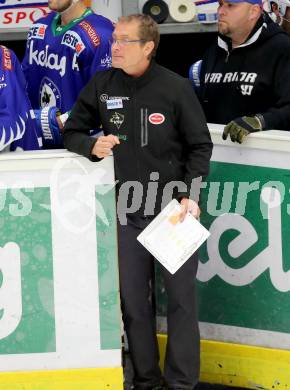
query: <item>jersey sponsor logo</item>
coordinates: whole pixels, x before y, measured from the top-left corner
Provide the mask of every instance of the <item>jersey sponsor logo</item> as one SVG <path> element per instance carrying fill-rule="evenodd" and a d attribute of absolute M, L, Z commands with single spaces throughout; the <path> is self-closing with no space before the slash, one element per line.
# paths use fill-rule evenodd
<path fill-rule="evenodd" d="M 162 124 L 165 120 L 165 116 L 163 114 L 159 113 L 152 113 L 149 117 L 148 119 L 150 123 L 154 125 L 158 125 Z"/>
<path fill-rule="evenodd" d="M 110 119 L 110 122 L 114 124 L 117 128 L 119 130 L 124 121 L 124 115 L 116 112 L 114 112 L 114 113 Z"/>
<path fill-rule="evenodd" d="M 65 45 L 75 50 L 77 56 L 81 54 L 85 48 L 85 46 L 81 38 L 76 32 L 69 30 L 64 35 L 62 39 L 61 44 Z"/>
<path fill-rule="evenodd" d="M 242 95 L 246 95 L 251 96 L 254 86 L 256 80 L 258 75 L 257 73 L 249 72 L 228 72 L 224 74 L 216 72 L 218 73 L 207 73 L 205 76 L 205 83 L 212 84 L 216 84 L 220 83 L 225 84 L 232 83 L 236 83 Z"/>
<path fill-rule="evenodd" d="M 3 46 L 1 47 L 2 51 L 2 66 L 3 70 L 6 70 L 11 71 L 12 69 L 12 63 L 11 54 L 9 50 L 5 47 Z"/>
<path fill-rule="evenodd" d="M 78 25 L 89 35 L 90 40 L 95 47 L 98 47 L 100 44 L 100 38 L 96 31 L 90 23 L 84 20 Z"/>
<path fill-rule="evenodd" d="M 66 71 L 66 57 L 64 56 L 60 58 L 58 54 L 54 53 L 49 53 L 49 45 L 46 45 L 44 50 L 40 50 L 40 52 L 38 49 L 34 50 L 34 42 L 33 39 L 30 43 L 29 50 L 29 64 L 33 64 L 34 63 L 38 65 L 39 66 L 59 71 L 60 76 L 62 77 L 65 75 Z"/>
<path fill-rule="evenodd" d="M 111 55 L 110 57 L 107 53 L 105 57 L 101 59 L 100 63 L 102 67 L 107 68 L 111 68 L 112 60 Z"/>
<path fill-rule="evenodd" d="M 72 62 L 71 66 L 72 64 L 72 70 L 78 72 L 79 72 L 78 58 L 78 54 L 76 53 L 74 53 Z"/>
<path fill-rule="evenodd" d="M 47 27 L 47 25 L 38 23 L 35 23 L 31 28 L 29 32 L 28 39 L 39 39 L 43 40 L 44 38 Z"/>
<path fill-rule="evenodd" d="M 61 95 L 59 90 L 55 83 L 50 79 L 48 77 L 44 77 L 41 82 L 39 90 L 39 99 L 40 105 L 41 107 L 52 106 L 60 108 L 61 106 Z"/>

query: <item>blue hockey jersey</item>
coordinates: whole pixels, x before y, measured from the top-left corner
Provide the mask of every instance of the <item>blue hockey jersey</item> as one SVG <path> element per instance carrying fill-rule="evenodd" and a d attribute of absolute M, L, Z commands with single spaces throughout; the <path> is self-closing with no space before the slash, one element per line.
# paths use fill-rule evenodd
<path fill-rule="evenodd" d="M 105 70 L 111 66 L 111 53 L 110 42 L 114 26 L 107 18 L 94 14 L 90 8 L 81 17 L 74 20 L 68 25 L 62 26 L 59 14 L 52 12 L 45 17 L 38 20 L 31 28 L 28 37 L 27 47 L 22 66 L 28 85 L 28 93 L 33 109 L 48 106 L 57 106 L 62 113 L 69 111 L 75 102 L 80 91 L 97 70 Z"/>
<path fill-rule="evenodd" d="M 18 60 L 12 51 L 3 46 L 0 46 L 0 151 L 5 149 L 16 150 L 40 150 L 36 130 L 36 126 L 28 97 L 25 91 L 26 83 Z"/>

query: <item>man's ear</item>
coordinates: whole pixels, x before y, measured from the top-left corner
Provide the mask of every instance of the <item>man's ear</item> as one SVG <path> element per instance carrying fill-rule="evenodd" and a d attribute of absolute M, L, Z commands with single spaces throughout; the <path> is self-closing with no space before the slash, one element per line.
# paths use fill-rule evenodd
<path fill-rule="evenodd" d="M 154 48 L 154 43 L 153 41 L 149 41 L 145 43 L 145 50 L 147 57 L 150 55 Z"/>
<path fill-rule="evenodd" d="M 258 19 L 260 16 L 262 12 L 261 6 L 258 4 L 253 4 L 250 11 L 251 12 L 250 17 L 251 15 L 251 19 Z"/>

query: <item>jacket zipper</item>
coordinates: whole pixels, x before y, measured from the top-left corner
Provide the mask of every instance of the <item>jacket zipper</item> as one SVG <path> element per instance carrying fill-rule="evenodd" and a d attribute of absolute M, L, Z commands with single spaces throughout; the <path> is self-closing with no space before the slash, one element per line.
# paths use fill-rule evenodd
<path fill-rule="evenodd" d="M 141 108 L 141 113 L 140 111 L 141 119 L 141 147 L 147 146 L 148 144 L 148 110 L 146 107 L 145 109 Z"/>
<path fill-rule="evenodd" d="M 230 53 L 231 52 L 227 51 L 226 60 L 225 58 L 225 63 L 227 63 L 229 58 Z"/>
<path fill-rule="evenodd" d="M 140 183 L 142 183 L 141 177 L 142 179 L 141 172 L 140 163 L 137 150 L 139 149 L 139 146 L 137 142 L 137 133 L 136 128 L 137 130 L 136 123 L 136 113 L 137 115 L 136 106 L 136 87 L 134 84 L 131 90 L 133 101 L 133 118 L 132 135 L 134 138 L 134 139 L 135 159 L 137 167 L 137 171 L 139 178 Z"/>

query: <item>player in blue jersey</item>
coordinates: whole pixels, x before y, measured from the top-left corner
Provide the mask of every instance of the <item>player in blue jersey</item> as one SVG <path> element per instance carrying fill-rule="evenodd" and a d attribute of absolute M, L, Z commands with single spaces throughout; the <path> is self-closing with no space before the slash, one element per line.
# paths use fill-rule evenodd
<path fill-rule="evenodd" d="M 105 70 L 111 66 L 111 51 L 110 42 L 113 29 L 113 25 L 111 21 L 100 15 L 94 14 L 92 10 L 84 5 L 83 0 L 51 0 L 47 3 L 52 12 L 45 17 L 40 19 L 31 27 L 28 37 L 27 47 L 22 66 L 28 85 L 28 93 L 33 108 L 35 112 L 43 134 L 44 147 L 62 147 L 62 142 L 60 130 L 80 91 L 97 70 Z"/>
<path fill-rule="evenodd" d="M 0 45 L 0 151 L 7 150 L 35 150 L 40 149 L 36 129 L 36 124 L 29 100 L 25 90 L 26 83 L 19 63 L 14 53 L 5 47 Z"/>

